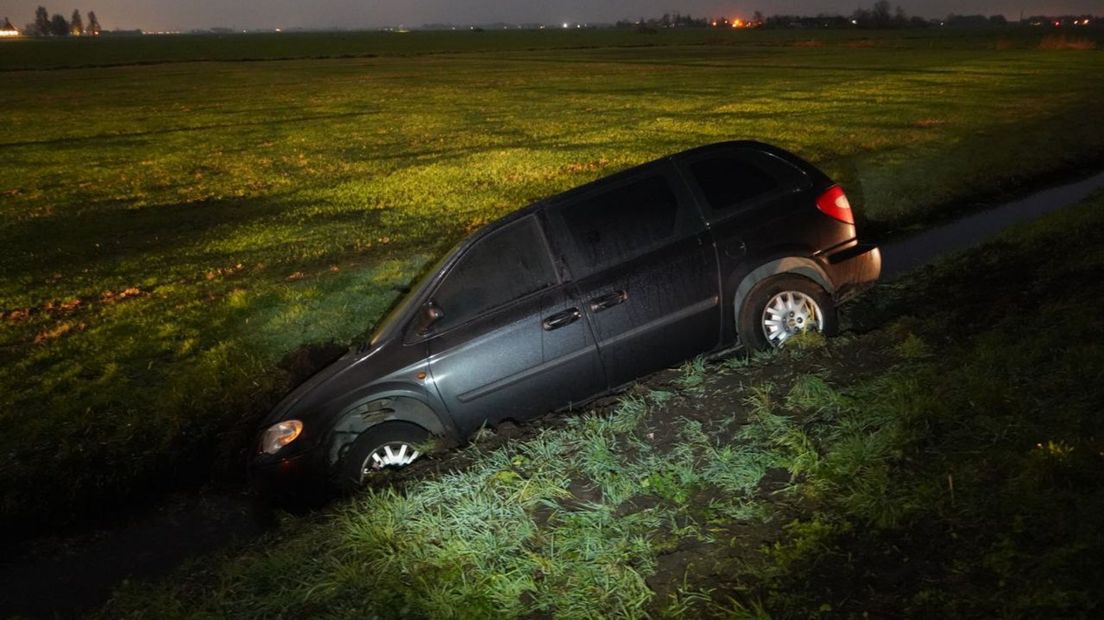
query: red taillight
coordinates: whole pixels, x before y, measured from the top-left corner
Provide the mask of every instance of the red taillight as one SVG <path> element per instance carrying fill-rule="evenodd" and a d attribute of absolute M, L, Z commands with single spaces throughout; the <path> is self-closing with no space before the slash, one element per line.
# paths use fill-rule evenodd
<path fill-rule="evenodd" d="M 843 190 L 840 186 L 836 185 L 828 189 L 817 198 L 816 203 L 818 209 L 830 217 L 845 223 L 854 224 L 854 219 L 850 204 Z"/>

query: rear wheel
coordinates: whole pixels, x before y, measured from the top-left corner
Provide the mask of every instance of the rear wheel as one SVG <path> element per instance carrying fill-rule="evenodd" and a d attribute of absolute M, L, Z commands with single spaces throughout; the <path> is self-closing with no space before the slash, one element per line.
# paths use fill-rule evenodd
<path fill-rule="evenodd" d="M 737 330 L 742 342 L 751 349 L 760 350 L 782 347 L 793 336 L 808 331 L 816 331 L 828 336 L 833 335 L 837 328 L 836 310 L 830 295 L 813 281 L 799 275 L 782 275 L 761 282 L 749 292 L 738 315 Z"/>
<path fill-rule="evenodd" d="M 429 438 L 430 434 L 420 426 L 404 422 L 388 422 L 370 428 L 362 433 L 353 444 L 339 465 L 339 486 L 347 490 L 358 488 L 373 474 L 382 470 L 405 467 L 421 456 L 420 448 Z"/>

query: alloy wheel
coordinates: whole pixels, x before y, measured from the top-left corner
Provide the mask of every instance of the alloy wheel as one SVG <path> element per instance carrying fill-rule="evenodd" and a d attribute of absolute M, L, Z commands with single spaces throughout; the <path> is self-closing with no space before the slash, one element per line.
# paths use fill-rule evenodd
<path fill-rule="evenodd" d="M 362 465 L 362 475 L 366 476 L 374 472 L 390 467 L 402 467 L 408 465 L 420 456 L 418 449 L 410 443 L 396 441 L 382 445 L 371 452 Z"/>
<path fill-rule="evenodd" d="M 822 325 L 822 315 L 820 307 L 813 298 L 799 291 L 789 290 L 777 293 L 765 305 L 761 319 L 762 331 L 772 347 L 780 347 L 794 335 L 810 330 L 821 331 Z"/>

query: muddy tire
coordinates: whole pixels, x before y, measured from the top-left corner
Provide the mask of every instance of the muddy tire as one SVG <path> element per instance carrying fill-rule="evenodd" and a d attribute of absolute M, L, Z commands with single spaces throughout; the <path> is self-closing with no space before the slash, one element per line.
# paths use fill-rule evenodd
<path fill-rule="evenodd" d="M 751 350 L 763 350 L 782 347 L 790 337 L 807 330 L 816 330 L 828 337 L 834 335 L 838 327 L 836 308 L 830 295 L 812 280 L 801 276 L 790 274 L 770 278 L 759 283 L 750 291 L 738 313 L 737 331 L 744 346 Z"/>
<path fill-rule="evenodd" d="M 337 474 L 337 485 L 341 490 L 350 491 L 362 487 L 369 476 L 384 469 L 405 467 L 421 456 L 420 447 L 430 438 L 430 433 L 418 425 L 404 422 L 387 422 L 370 428 L 362 433 L 353 444 L 339 463 Z"/>

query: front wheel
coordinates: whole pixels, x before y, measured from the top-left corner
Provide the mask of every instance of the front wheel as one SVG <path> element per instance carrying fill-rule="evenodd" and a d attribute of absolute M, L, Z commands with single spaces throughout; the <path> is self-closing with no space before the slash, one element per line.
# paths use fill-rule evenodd
<path fill-rule="evenodd" d="M 828 336 L 833 335 L 837 328 L 837 316 L 835 306 L 829 294 L 814 282 L 804 277 L 795 275 L 783 275 L 760 282 L 750 291 L 738 313 L 737 330 L 742 342 L 752 350 L 762 350 L 782 347 L 793 336 L 808 331 L 816 331 Z"/>
<path fill-rule="evenodd" d="M 424 429 L 414 424 L 402 422 L 388 422 L 370 428 L 359 435 L 338 466 L 339 486 L 345 490 L 351 490 L 361 487 L 369 476 L 385 469 L 405 467 L 421 456 L 420 447 L 429 439 L 429 433 Z"/>

